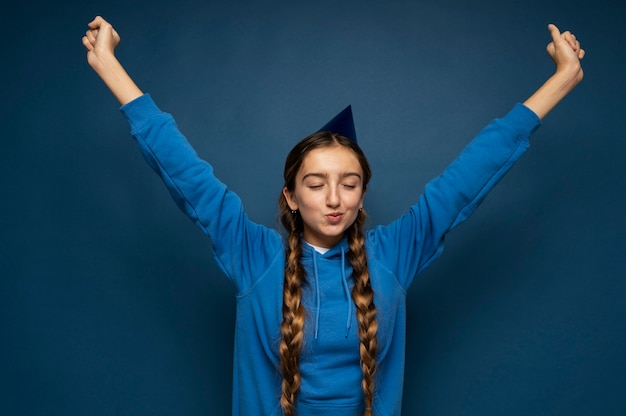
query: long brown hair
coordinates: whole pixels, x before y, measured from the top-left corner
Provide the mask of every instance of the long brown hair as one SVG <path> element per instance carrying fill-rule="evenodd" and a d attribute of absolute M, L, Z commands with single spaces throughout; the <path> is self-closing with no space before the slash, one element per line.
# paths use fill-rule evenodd
<path fill-rule="evenodd" d="M 280 219 L 288 234 L 285 252 L 285 263 L 281 333 L 282 337 L 279 348 L 281 372 L 283 376 L 281 402 L 284 414 L 290 416 L 294 414 L 297 395 L 301 382 L 299 366 L 304 334 L 305 312 L 302 302 L 302 288 L 305 278 L 305 272 L 300 260 L 302 253 L 301 236 L 303 229 L 303 221 L 299 214 L 292 212 L 282 192 L 279 199 Z M 349 247 L 347 257 L 353 269 L 352 276 L 354 283 L 352 291 L 352 298 L 357 308 L 358 332 L 360 343 L 360 359 L 363 376 L 361 385 L 365 399 L 365 416 L 372 416 L 374 384 L 374 375 L 376 368 L 376 354 L 378 349 L 376 311 L 368 267 L 363 227 L 366 220 L 366 212 L 361 209 L 355 221 L 346 231 Z M 296 176 L 307 154 L 312 150 L 337 145 L 351 149 L 357 157 L 363 171 L 363 193 L 371 177 L 371 172 L 368 161 L 359 146 L 353 141 L 343 136 L 326 132 L 317 132 L 300 141 L 291 151 L 286 158 L 284 173 L 284 185 L 290 192 L 294 192 Z"/>

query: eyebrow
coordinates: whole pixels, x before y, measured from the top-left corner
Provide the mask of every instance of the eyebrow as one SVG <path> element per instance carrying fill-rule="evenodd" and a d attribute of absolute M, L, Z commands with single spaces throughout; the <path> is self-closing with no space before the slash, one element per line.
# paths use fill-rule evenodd
<path fill-rule="evenodd" d="M 328 178 L 328 174 L 324 173 L 311 172 L 304 175 L 302 179 L 303 183 L 307 178 L 312 177 L 324 179 Z M 360 174 L 356 172 L 346 172 L 339 175 L 341 180 L 342 179 L 354 176 L 358 178 L 360 180 L 362 179 Z"/>

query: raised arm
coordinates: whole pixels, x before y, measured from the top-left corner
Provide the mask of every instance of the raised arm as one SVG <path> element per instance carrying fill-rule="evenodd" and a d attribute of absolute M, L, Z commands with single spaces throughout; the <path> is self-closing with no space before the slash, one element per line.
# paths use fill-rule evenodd
<path fill-rule="evenodd" d="M 580 61 L 584 58 L 585 53 L 575 35 L 568 31 L 561 33 L 554 24 L 550 24 L 548 28 L 551 34 L 552 40 L 547 47 L 547 52 L 556 64 L 556 71 L 535 93 L 523 103 L 534 112 L 542 120 L 568 93 L 574 89 L 583 78 L 583 72 Z"/>
<path fill-rule="evenodd" d="M 433 262 L 442 251 L 445 235 L 453 228 L 467 219 L 530 145 L 529 138 L 540 125 L 540 119 L 544 117 L 581 81 L 583 74 L 580 63 L 584 53 L 574 35 L 568 32 L 562 33 L 553 25 L 549 25 L 552 40 L 547 49 L 556 65 L 556 71 L 535 93 L 522 104 L 518 104 L 505 116 L 494 120 L 482 130 L 451 164 L 437 177 L 427 184 L 422 195 L 410 211 L 388 226 L 374 228 L 367 237 L 376 242 L 382 255 L 376 256 L 387 262 L 383 267 L 393 271 L 402 287 L 407 288 L 415 276 Z M 398 252 L 397 247 L 403 247 Z"/>
<path fill-rule="evenodd" d="M 81 41 L 87 49 L 88 63 L 102 79 L 121 104 L 121 111 L 129 123 L 131 132 L 148 164 L 162 179 L 179 208 L 210 238 L 217 263 L 228 277 L 235 283 L 238 293 L 244 293 L 264 275 L 258 270 L 265 270 L 278 254 L 282 255 L 282 241 L 280 235 L 273 230 L 250 221 L 245 213 L 240 198 L 215 176 L 211 165 L 199 157 L 189 142 L 179 129 L 172 116 L 160 110 L 149 94 L 144 94 L 126 72 L 114 55 L 114 51 L 121 39 L 112 26 L 101 17 L 96 17 L 89 25 L 89 29 Z"/>
<path fill-rule="evenodd" d="M 87 24 L 89 28 L 82 40 L 83 45 L 87 48 L 87 57 L 88 63 L 104 82 L 121 104 L 124 105 L 142 95 L 143 93 L 128 74 L 121 64 L 115 56 L 114 51 L 120 41 L 120 37 L 111 24 L 98 15 L 94 20 Z"/>

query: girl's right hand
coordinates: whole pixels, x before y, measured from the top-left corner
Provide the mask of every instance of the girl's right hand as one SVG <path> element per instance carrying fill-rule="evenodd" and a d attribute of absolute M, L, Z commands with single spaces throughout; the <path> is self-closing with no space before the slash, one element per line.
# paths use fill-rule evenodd
<path fill-rule="evenodd" d="M 105 20 L 100 16 L 96 16 L 94 20 L 88 23 L 89 31 L 88 29 L 82 40 L 83 45 L 85 46 L 88 52 L 88 63 L 93 67 L 103 58 L 114 55 L 114 51 L 120 41 L 120 37 L 111 24 Z"/>
<path fill-rule="evenodd" d="M 87 60 L 92 69 L 98 74 L 121 104 L 124 105 L 144 94 L 128 74 L 115 56 L 114 51 L 120 41 L 119 35 L 108 22 L 98 15 L 88 25 L 89 28 L 81 40 L 87 51 Z"/>

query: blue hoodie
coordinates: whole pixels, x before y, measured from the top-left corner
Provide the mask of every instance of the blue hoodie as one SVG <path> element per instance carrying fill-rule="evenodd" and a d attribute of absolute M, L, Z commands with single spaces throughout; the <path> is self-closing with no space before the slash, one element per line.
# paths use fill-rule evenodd
<path fill-rule="evenodd" d="M 281 376 L 278 351 L 281 336 L 284 253 L 284 241 L 278 231 L 250 221 L 244 211 L 240 199 L 214 176 L 211 165 L 199 158 L 169 114 L 162 112 L 147 93 L 121 108 L 147 162 L 160 175 L 178 205 L 203 232 L 210 237 L 216 262 L 235 286 L 237 306 L 234 359 L 233 415 L 280 415 Z M 517 104 L 506 116 L 495 120 L 485 127 L 442 174 L 427 184 L 416 204 L 397 220 L 386 226 L 379 226 L 367 231 L 366 247 L 377 312 L 379 348 L 375 378 L 374 415 L 399 415 L 401 411 L 406 335 L 406 292 L 414 278 L 440 255 L 446 233 L 469 217 L 485 196 L 529 146 L 528 139 L 540 124 L 536 114 L 521 104 Z M 345 239 L 322 255 L 307 245 L 303 245 L 302 262 L 306 270 L 306 283 L 303 293 L 303 301 L 307 314 L 300 367 L 302 379 L 297 402 L 297 415 L 330 415 L 337 416 L 362 414 L 364 410 L 355 307 L 351 298 L 351 267 L 346 258 L 348 247 Z"/>

